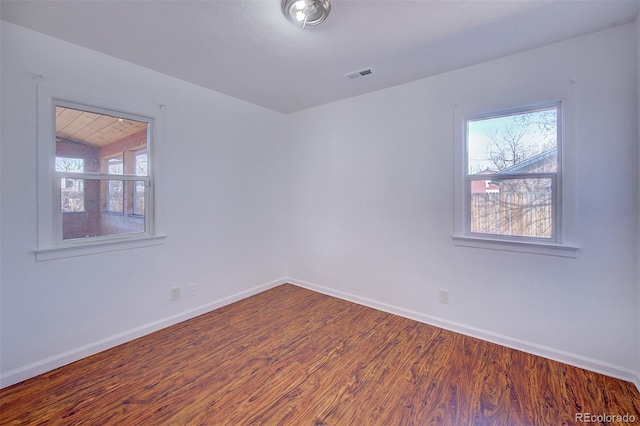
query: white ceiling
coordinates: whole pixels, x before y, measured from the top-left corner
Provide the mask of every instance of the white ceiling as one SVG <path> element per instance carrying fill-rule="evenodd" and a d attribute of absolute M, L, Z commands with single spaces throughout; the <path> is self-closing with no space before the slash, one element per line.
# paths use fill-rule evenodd
<path fill-rule="evenodd" d="M 333 0 L 330 15 L 322 25 L 301 30 L 285 19 L 278 0 L 164 0 L 22 1 L 2 0 L 0 16 L 4 20 L 48 34 L 280 112 L 288 113 L 407 82 L 584 34 L 635 21 L 640 8 L 640 0 L 538 0 L 534 1 L 434 0 L 398 1 Z M 349 81 L 342 75 L 366 67 L 374 68 L 374 75 Z"/>

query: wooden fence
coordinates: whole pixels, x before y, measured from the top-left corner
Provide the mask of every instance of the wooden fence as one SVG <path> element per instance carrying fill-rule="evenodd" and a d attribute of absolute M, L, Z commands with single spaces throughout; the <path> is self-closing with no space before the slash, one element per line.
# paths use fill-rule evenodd
<path fill-rule="evenodd" d="M 493 193 L 471 193 L 471 232 L 522 236 L 543 237 L 551 238 L 553 217 L 551 198 L 549 191 L 542 191 L 538 192 L 515 192 Z"/>

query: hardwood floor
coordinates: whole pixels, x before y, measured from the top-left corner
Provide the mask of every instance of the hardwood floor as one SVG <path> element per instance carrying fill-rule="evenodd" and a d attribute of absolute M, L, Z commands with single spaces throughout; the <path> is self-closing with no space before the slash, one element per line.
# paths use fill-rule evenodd
<path fill-rule="evenodd" d="M 259 424 L 326 425 L 536 425 L 608 424 L 603 422 L 580 423 L 575 414 L 634 416 L 640 426 L 640 394 L 631 383 L 618 380 L 303 289 L 292 285 L 284 285 L 7 388 L 0 390 L 0 425 L 66 424 L 107 425 L 236 425 Z"/>

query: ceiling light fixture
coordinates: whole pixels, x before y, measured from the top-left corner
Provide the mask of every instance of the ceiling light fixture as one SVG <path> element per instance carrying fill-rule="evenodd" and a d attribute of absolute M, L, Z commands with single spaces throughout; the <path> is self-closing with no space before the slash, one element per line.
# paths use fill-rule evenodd
<path fill-rule="evenodd" d="M 329 0 L 283 0 L 282 7 L 284 13 L 290 21 L 304 29 L 308 25 L 317 25 L 323 22 L 329 14 L 331 7 Z"/>

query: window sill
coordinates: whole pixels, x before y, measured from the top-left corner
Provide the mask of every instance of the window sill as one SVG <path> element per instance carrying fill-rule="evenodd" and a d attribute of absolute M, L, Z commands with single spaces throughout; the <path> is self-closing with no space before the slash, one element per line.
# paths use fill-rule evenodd
<path fill-rule="evenodd" d="M 500 240 L 465 236 L 453 236 L 454 245 L 459 246 L 494 250 L 515 252 L 571 258 L 577 258 L 579 248 L 571 245 L 540 242 L 532 242 Z"/>
<path fill-rule="evenodd" d="M 96 241 L 83 241 L 42 249 L 35 250 L 36 261 L 46 261 L 87 255 L 146 247 L 159 245 L 163 244 L 166 235 L 151 236 L 129 237 L 117 239 L 112 239 Z"/>

